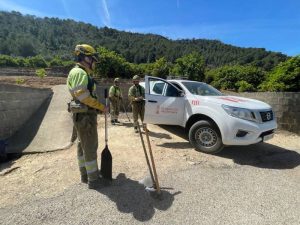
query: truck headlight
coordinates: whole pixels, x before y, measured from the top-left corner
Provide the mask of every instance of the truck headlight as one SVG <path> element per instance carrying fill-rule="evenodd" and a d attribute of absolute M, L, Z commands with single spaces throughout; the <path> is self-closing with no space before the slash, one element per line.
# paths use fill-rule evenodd
<path fill-rule="evenodd" d="M 226 112 L 231 116 L 246 120 L 257 122 L 257 120 L 254 113 L 247 109 L 243 108 L 234 107 L 226 105 L 222 105 L 222 107 L 225 111 Z"/>

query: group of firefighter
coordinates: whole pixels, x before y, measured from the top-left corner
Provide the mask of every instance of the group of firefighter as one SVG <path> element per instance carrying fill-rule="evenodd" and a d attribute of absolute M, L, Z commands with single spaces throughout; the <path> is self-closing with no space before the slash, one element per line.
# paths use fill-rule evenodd
<path fill-rule="evenodd" d="M 145 92 L 144 87 L 139 84 L 140 80 L 140 78 L 138 75 L 134 75 L 132 79 L 133 84 L 129 89 L 128 93 L 128 97 L 132 107 L 133 116 L 134 124 L 134 130 L 137 134 L 138 132 L 138 116 L 140 117 L 141 121 L 143 121 L 145 108 L 144 99 Z M 110 108 L 111 120 L 111 124 L 113 125 L 121 123 L 118 119 L 121 105 L 123 105 L 124 106 L 124 110 L 126 110 L 124 104 L 123 99 L 123 95 L 120 86 L 120 81 L 119 77 L 114 79 L 114 84 L 110 87 L 109 92 Z"/>
<path fill-rule="evenodd" d="M 81 183 L 88 183 L 88 188 L 92 189 L 96 189 L 103 184 L 104 181 L 99 172 L 99 168 L 97 160 L 98 137 L 97 128 L 97 116 L 98 112 L 108 113 L 108 107 L 102 104 L 97 100 L 96 91 L 96 84 L 92 77 L 92 74 L 95 69 L 96 65 L 99 61 L 97 53 L 92 46 L 85 44 L 76 45 L 74 53 L 76 64 L 69 73 L 67 80 L 67 87 L 72 97 L 72 101 L 69 105 L 69 110 L 72 114 L 73 118 L 74 129 L 78 137 L 77 154 L 78 163 L 81 176 Z M 137 134 L 139 129 L 138 116 L 143 123 L 144 118 L 145 104 L 144 100 L 145 89 L 139 84 L 140 78 L 137 74 L 132 77 L 133 85 L 129 88 L 128 95 L 132 108 L 134 126 L 134 130 Z M 115 77 L 113 86 L 110 87 L 109 92 L 111 123 L 113 125 L 120 123 L 118 119 L 120 108 L 123 97 L 120 87 L 120 79 Z M 142 129 L 146 129 L 144 125 Z"/>

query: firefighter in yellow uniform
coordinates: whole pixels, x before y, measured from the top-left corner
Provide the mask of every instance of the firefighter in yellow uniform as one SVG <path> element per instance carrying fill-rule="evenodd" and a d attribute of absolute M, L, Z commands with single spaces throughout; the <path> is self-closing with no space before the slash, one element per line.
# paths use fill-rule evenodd
<path fill-rule="evenodd" d="M 120 123 L 118 119 L 119 116 L 120 106 L 122 99 L 123 98 L 121 90 L 119 86 L 120 81 L 119 78 L 115 78 L 114 81 L 114 85 L 110 87 L 109 92 L 110 105 L 111 115 L 111 124 L 114 125 L 117 123 Z"/>
<path fill-rule="evenodd" d="M 102 104 L 98 102 L 95 92 L 96 87 L 95 82 L 91 76 L 91 74 L 95 68 L 95 65 L 98 61 L 97 55 L 95 49 L 89 45 L 85 44 L 75 46 L 76 63 L 75 67 L 70 71 L 67 80 L 67 85 L 73 99 L 70 104 L 70 110 L 73 114 L 73 122 L 78 136 L 77 155 L 81 179 L 82 183 L 88 183 L 88 187 L 91 189 L 97 189 L 102 183 L 99 173 L 97 158 L 98 139 L 97 128 L 97 109 L 105 113 L 108 109 Z"/>
<path fill-rule="evenodd" d="M 145 89 L 139 84 L 140 80 L 140 77 L 137 75 L 136 74 L 133 78 L 133 86 L 130 87 L 128 92 L 128 96 L 132 106 L 133 117 L 134 123 L 134 127 L 135 133 L 138 133 L 138 118 L 140 115 L 140 118 L 142 122 L 144 121 L 145 105 L 144 96 L 145 98 Z M 142 127 L 145 129 L 145 126 Z"/>

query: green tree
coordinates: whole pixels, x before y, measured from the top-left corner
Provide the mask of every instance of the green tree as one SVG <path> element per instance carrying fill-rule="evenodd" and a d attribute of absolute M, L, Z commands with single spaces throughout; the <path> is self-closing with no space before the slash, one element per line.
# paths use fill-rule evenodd
<path fill-rule="evenodd" d="M 33 44 L 30 40 L 26 39 L 21 39 L 20 42 L 19 41 L 17 48 L 19 57 L 20 56 L 27 57 L 31 56 L 35 56 L 36 54 L 36 50 Z"/>
<path fill-rule="evenodd" d="M 245 66 L 235 65 L 233 66 L 225 66 L 215 69 L 209 71 L 206 75 L 206 80 L 208 80 L 212 81 L 211 84 L 217 88 L 225 89 L 230 90 L 234 90 L 236 91 L 240 86 L 241 85 L 245 88 L 248 84 L 252 86 L 254 91 L 260 83 L 265 79 L 265 73 L 262 69 L 252 66 Z M 240 81 L 245 81 L 241 83 L 237 83 Z M 250 88 L 250 86 L 249 86 L 246 88 Z"/>
<path fill-rule="evenodd" d="M 169 74 L 171 66 L 170 63 L 168 63 L 164 57 L 161 58 L 155 61 L 155 63 L 153 63 L 152 73 L 150 73 L 154 76 L 159 77 L 166 79 Z"/>
<path fill-rule="evenodd" d="M 173 74 L 181 76 L 185 76 L 190 80 L 194 80 L 203 81 L 205 77 L 204 73 L 205 69 L 205 63 L 204 59 L 201 54 L 196 52 L 192 52 L 191 54 L 188 54 L 180 58 L 176 59 L 174 67 L 173 71 L 172 69 Z"/>
<path fill-rule="evenodd" d="M 277 66 L 269 73 L 268 73 L 266 81 L 264 82 L 260 85 L 260 89 L 263 91 L 300 91 L 300 56 L 296 56 L 286 61 L 281 63 Z"/>
<path fill-rule="evenodd" d="M 100 61 L 96 68 L 96 74 L 101 77 L 118 77 L 129 78 L 133 75 L 134 69 L 130 63 L 126 62 L 126 60 L 121 56 L 115 52 L 114 51 L 110 51 L 102 47 L 100 47 L 96 49 L 99 53 Z"/>

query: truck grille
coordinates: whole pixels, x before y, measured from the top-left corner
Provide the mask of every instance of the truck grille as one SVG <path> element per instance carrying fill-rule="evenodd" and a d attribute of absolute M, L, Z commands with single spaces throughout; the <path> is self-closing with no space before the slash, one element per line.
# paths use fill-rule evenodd
<path fill-rule="evenodd" d="M 260 112 L 261 118 L 263 123 L 264 122 L 265 122 L 273 120 L 273 112 L 271 111 L 266 111 L 264 112 Z"/>

